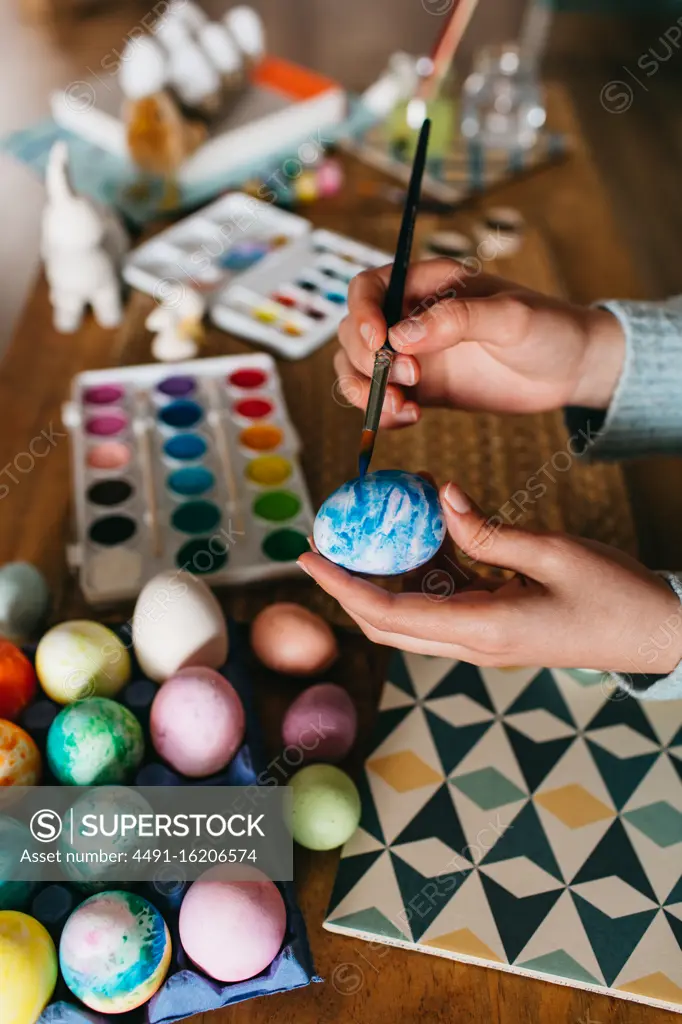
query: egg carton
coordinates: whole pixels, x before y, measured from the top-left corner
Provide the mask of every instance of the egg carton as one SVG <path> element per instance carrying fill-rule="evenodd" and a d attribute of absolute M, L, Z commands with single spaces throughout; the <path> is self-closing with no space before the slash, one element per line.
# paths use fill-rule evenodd
<path fill-rule="evenodd" d="M 178 938 L 178 915 L 187 886 L 173 883 L 165 894 L 157 882 L 154 886 L 142 884 L 135 888 L 158 909 L 168 924 L 173 944 L 173 955 L 166 980 L 153 997 L 141 1007 L 126 1014 L 127 1024 L 168 1024 L 194 1015 L 234 1004 L 261 995 L 290 991 L 320 980 L 315 974 L 303 916 L 297 902 L 293 882 L 277 882 L 287 909 L 287 930 L 282 948 L 269 967 L 254 978 L 226 985 L 208 977 L 189 960 Z M 157 685 L 145 678 L 134 656 L 129 627 L 114 629 L 130 652 L 133 663 L 132 682 L 119 694 L 119 700 L 136 715 L 144 731 L 146 756 L 136 780 L 137 785 L 224 785 L 246 786 L 257 785 L 266 772 L 267 763 L 255 708 L 248 666 L 249 648 L 247 627 L 229 622 L 229 657 L 221 671 L 236 689 L 244 706 L 246 721 L 245 741 L 233 760 L 224 771 L 204 780 L 188 779 L 172 771 L 160 761 L 152 746 L 148 729 L 149 708 L 157 689 Z M 62 930 L 70 913 L 83 898 L 83 894 L 75 885 L 61 884 L 38 885 L 24 911 L 41 920 L 58 948 Z M 25 710 L 18 723 L 32 735 L 46 764 L 44 785 L 59 785 L 47 766 L 45 751 L 49 726 L 61 707 L 46 699 L 40 699 Z M 39 1024 L 92 1024 L 92 1015 L 76 1002 L 60 975 L 52 1000 L 41 1016 Z M 24 653 L 34 662 L 35 646 L 24 647 Z"/>

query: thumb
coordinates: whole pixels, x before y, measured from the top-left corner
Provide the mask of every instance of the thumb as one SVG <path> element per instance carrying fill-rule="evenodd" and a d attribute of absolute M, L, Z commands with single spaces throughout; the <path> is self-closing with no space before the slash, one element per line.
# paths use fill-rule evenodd
<path fill-rule="evenodd" d="M 450 481 L 440 492 L 441 501 L 449 533 L 458 547 L 474 561 L 501 568 L 510 569 L 541 581 L 545 575 L 543 567 L 545 547 L 542 538 L 529 532 L 508 526 L 496 514 L 487 518 L 466 493 L 457 485 Z"/>
<path fill-rule="evenodd" d="M 503 292 L 485 297 L 443 299 L 431 305 L 423 311 L 401 322 L 389 331 L 389 340 L 396 351 L 407 354 L 432 352 L 449 348 L 462 341 L 486 342 L 504 347 L 517 342 L 527 332 L 530 309 L 525 303 L 509 293 Z"/>

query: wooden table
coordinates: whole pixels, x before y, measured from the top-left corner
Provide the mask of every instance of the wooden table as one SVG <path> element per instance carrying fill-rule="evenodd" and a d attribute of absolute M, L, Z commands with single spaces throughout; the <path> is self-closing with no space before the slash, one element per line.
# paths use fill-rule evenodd
<path fill-rule="evenodd" d="M 328 983 L 285 995 L 251 1001 L 213 1015 L 212 1022 L 306 1024 L 484 1021 L 519 1023 L 543 1021 L 594 1024 L 663 1020 L 664 1012 L 560 986 L 332 935 L 321 928 L 338 856 L 297 851 L 296 878 L 317 969 Z M 90 319 L 76 336 L 59 336 L 52 328 L 45 282 L 38 281 L 0 371 L 0 516 L 0 563 L 13 559 L 32 560 L 47 573 L 55 594 L 54 619 L 89 614 L 75 584 L 65 571 L 64 544 L 69 534 L 68 442 L 59 417 L 71 377 L 80 370 L 148 359 L 149 337 L 141 327 L 150 300 L 134 295 L 122 330 L 103 332 Z M 605 190 L 584 147 L 569 100 L 559 88 L 550 88 L 550 124 L 573 135 L 577 150 L 567 163 L 501 188 L 496 197 L 519 208 L 530 224 L 529 240 L 517 259 L 492 269 L 543 290 L 564 293 L 585 304 L 603 295 L 641 297 L 628 255 L 613 224 Z M 538 512 L 538 521 L 633 547 L 632 521 L 619 469 L 584 470 L 577 467 L 575 480 L 589 480 L 593 503 L 573 500 L 580 490 L 556 490 Z M 664 513 L 655 499 L 670 490 L 667 464 L 661 460 L 628 471 L 642 550 L 653 565 L 682 565 L 679 528 L 682 488 L 678 488 Z M 349 186 L 342 195 L 305 211 L 315 222 L 390 249 L 396 235 L 399 212 L 387 202 L 358 198 L 353 186 L 369 172 L 349 167 Z M 348 635 L 337 672 L 359 704 L 361 727 L 354 767 L 358 767 L 368 741 L 381 678 L 383 654 L 356 635 Z M 272 752 L 277 750 L 279 720 L 290 695 L 271 682 L 261 681 L 257 692 Z M 319 373 L 321 382 L 329 384 L 329 352 L 325 350 L 301 364 L 280 364 L 295 420 L 297 387 L 301 374 Z M 247 594 L 224 595 L 225 609 L 249 616 L 273 598 L 272 588 L 257 588 Z M 280 585 L 277 593 L 308 602 L 320 599 L 311 582 L 303 580 Z M 241 343 L 213 331 L 209 354 L 238 350 Z M 312 438 L 304 453 L 304 467 L 310 475 L 326 441 Z M 438 222 L 465 228 L 471 214 L 461 213 Z M 406 440 L 385 442 L 402 445 L 406 463 L 424 455 L 411 450 Z M 422 218 L 421 231 L 436 227 L 437 217 Z M 516 420 L 509 427 L 512 439 L 526 428 Z M 352 453 L 338 452 L 340 475 Z M 428 428 L 417 445 L 428 452 Z M 600 502 L 613 513 L 606 524 Z M 120 606 L 117 616 L 128 615 L 131 607 Z M 459 467 L 466 486 L 467 462 Z M 674 523 L 667 539 L 663 528 Z M 505 452 L 490 455 L 499 461 Z"/>

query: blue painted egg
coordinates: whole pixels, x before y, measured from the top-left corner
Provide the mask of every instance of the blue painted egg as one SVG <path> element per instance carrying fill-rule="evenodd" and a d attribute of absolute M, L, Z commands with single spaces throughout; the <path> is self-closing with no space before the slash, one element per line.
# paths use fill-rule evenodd
<path fill-rule="evenodd" d="M 320 553 L 333 562 L 353 571 L 374 575 L 396 575 L 410 571 L 429 561 L 441 546 L 446 532 L 445 524 L 436 489 L 422 477 L 397 470 L 382 470 L 345 483 L 322 504 L 315 520 L 313 533 L 315 544 Z"/>
<path fill-rule="evenodd" d="M 61 935 L 59 957 L 63 978 L 70 991 L 89 1008 L 102 1013 L 120 1013 L 136 1008 L 151 997 L 163 982 L 171 959 L 171 942 L 168 929 L 161 915 L 151 903 L 136 894 L 119 891 L 111 891 L 92 896 L 80 905 L 70 916 Z"/>

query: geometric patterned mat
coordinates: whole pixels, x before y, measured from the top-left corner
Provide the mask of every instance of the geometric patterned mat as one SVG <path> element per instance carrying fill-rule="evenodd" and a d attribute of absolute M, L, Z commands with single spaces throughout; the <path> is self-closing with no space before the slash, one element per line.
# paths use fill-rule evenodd
<path fill-rule="evenodd" d="M 325 926 L 329 930 L 636 1000 L 682 1012 L 682 702 L 636 701 L 596 673 L 540 669 L 487 669 L 445 659 L 395 652 L 384 685 L 373 744 L 360 784 L 363 810 L 359 829 L 343 849 Z"/>

